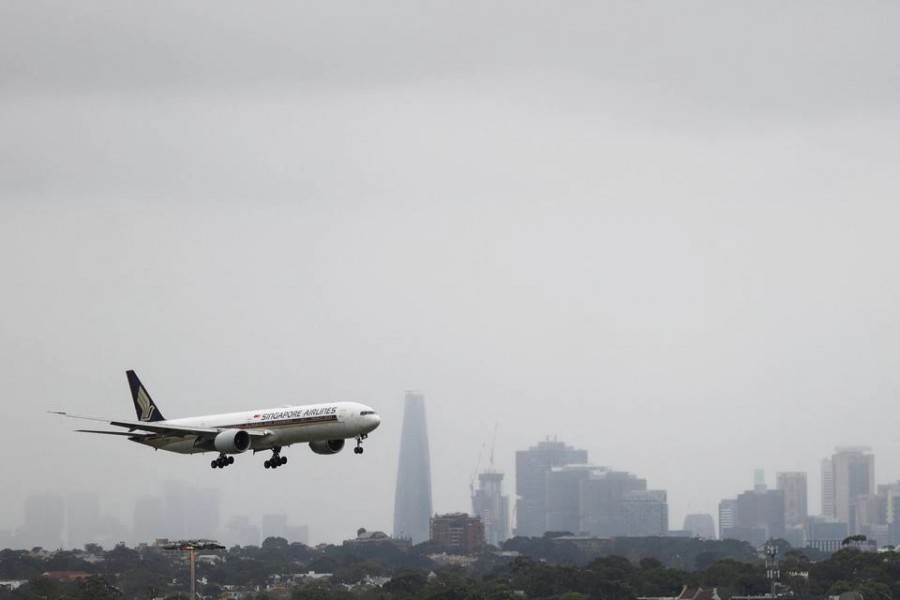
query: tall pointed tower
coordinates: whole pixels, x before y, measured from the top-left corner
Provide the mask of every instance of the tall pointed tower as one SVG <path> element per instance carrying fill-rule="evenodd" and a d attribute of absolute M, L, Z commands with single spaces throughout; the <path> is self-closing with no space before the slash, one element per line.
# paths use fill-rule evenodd
<path fill-rule="evenodd" d="M 430 462 L 427 434 L 424 395 L 418 392 L 407 391 L 405 401 L 395 498 L 394 527 L 394 537 L 410 538 L 414 545 L 428 540 L 430 536 L 429 528 L 432 509 Z"/>

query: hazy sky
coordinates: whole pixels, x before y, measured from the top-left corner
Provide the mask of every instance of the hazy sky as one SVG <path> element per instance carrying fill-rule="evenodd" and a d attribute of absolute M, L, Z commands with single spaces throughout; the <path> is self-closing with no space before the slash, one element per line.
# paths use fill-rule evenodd
<path fill-rule="evenodd" d="M 1 529 L 17 526 L 27 493 L 98 489 L 130 525 L 133 495 L 158 492 L 168 478 L 222 487 L 226 513 L 289 512 L 293 524 L 309 523 L 312 542 L 342 540 L 361 527 L 390 531 L 404 389 L 426 393 L 436 512 L 470 510 L 468 482 L 497 421 L 496 464 L 508 473 L 506 490 L 513 496 L 514 453 L 550 435 L 587 450 L 594 463 L 632 471 L 669 492 L 671 526 L 752 486 L 752 469 L 809 471 L 811 510 L 819 511 L 819 461 L 837 445 L 871 444 L 879 482 L 900 480 L 900 435 L 896 423 L 900 386 L 900 4 L 885 2 L 243 2 L 6 0 L 0 3 L 0 392 L 4 408 Z M 166 417 L 307 402 L 347 399 L 371 404 L 384 422 L 366 443 L 366 453 L 320 457 L 296 445 L 284 470 L 265 471 L 262 457 L 241 456 L 229 470 L 211 470 L 206 457 L 159 453 L 118 439 L 71 432 L 78 424 L 45 414 L 49 408 L 129 419 L 133 414 L 124 369 L 136 368 Z"/>

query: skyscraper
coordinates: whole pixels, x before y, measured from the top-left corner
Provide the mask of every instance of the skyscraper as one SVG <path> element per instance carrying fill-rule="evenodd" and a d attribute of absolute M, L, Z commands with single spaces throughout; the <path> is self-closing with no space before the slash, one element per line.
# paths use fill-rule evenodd
<path fill-rule="evenodd" d="M 625 529 L 626 535 L 635 537 L 650 536 L 666 536 L 669 530 L 667 495 L 666 490 L 635 490 L 625 494 L 623 501 L 623 511 L 625 519 Z"/>
<path fill-rule="evenodd" d="M 502 485 L 503 473 L 490 470 L 479 475 L 479 489 L 475 491 L 472 497 L 473 511 L 476 516 L 481 518 L 483 524 L 485 541 L 491 545 L 497 546 L 509 537 L 508 497 L 502 494 Z"/>
<path fill-rule="evenodd" d="M 697 537 L 711 540 L 716 538 L 715 524 L 712 515 L 703 513 L 687 514 L 683 525 L 684 530 L 691 532 L 692 537 Z"/>
<path fill-rule="evenodd" d="M 65 521 L 65 508 L 62 496 L 55 494 L 28 496 L 25 505 L 24 525 L 16 532 L 16 543 L 19 548 L 39 546 L 47 550 L 55 550 L 63 547 L 63 536 Z"/>
<path fill-rule="evenodd" d="M 552 467 L 546 476 L 546 531 L 562 532 L 567 531 L 574 534 L 581 533 L 581 483 L 595 473 L 605 473 L 609 469 L 585 464 L 576 464 Z"/>
<path fill-rule="evenodd" d="M 870 449 L 865 447 L 838 447 L 831 459 L 834 479 L 834 514 L 838 521 L 848 523 L 851 534 L 858 533 L 854 505 L 859 497 L 873 495 L 875 490 L 874 475 L 874 455 L 870 453 Z"/>
<path fill-rule="evenodd" d="M 754 490 L 744 492 L 738 495 L 735 522 L 731 537 L 747 541 L 757 546 L 772 538 L 783 538 L 785 529 L 785 506 L 784 493 L 780 490 L 771 490 L 759 491 Z"/>
<path fill-rule="evenodd" d="M 163 500 L 164 514 L 164 537 L 172 539 L 184 539 L 191 536 L 187 533 L 187 507 L 189 494 L 185 483 L 177 480 L 170 480 L 165 483 Z"/>
<path fill-rule="evenodd" d="M 518 497 L 516 504 L 516 534 L 522 536 L 541 536 L 547 529 L 547 476 L 551 468 L 569 464 L 587 464 L 587 451 L 573 448 L 561 442 L 546 440 L 526 450 L 516 452 L 516 493 Z"/>
<path fill-rule="evenodd" d="M 784 492 L 785 506 L 785 526 L 790 527 L 804 526 L 807 518 L 807 477 L 805 472 L 777 472 L 776 477 L 776 489 Z"/>
<path fill-rule="evenodd" d="M 718 509 L 719 523 L 719 539 L 723 540 L 728 538 L 728 531 L 734 527 L 736 523 L 737 503 L 736 497 L 732 499 L 724 499 L 720 501 Z"/>
<path fill-rule="evenodd" d="M 821 502 L 822 508 L 821 513 L 823 517 L 832 521 L 836 519 L 835 511 L 834 496 L 835 492 L 834 485 L 834 472 L 832 462 L 830 458 L 826 458 L 821 461 Z"/>
<path fill-rule="evenodd" d="M 263 540 L 272 537 L 281 537 L 287 539 L 286 532 L 288 519 L 286 514 L 263 514 L 261 518 L 261 536 Z"/>
<path fill-rule="evenodd" d="M 404 413 L 395 497 L 394 526 L 394 538 L 410 538 L 414 545 L 428 540 L 432 507 L 431 482 L 429 448 L 428 444 L 424 395 L 413 391 L 407 391 L 405 399 Z"/>
<path fill-rule="evenodd" d="M 628 536 L 628 522 L 626 517 L 625 500 L 630 492 L 647 490 L 646 481 L 631 473 L 620 471 L 593 472 L 580 486 L 580 524 L 579 531 L 602 537 Z M 666 507 L 666 528 L 668 527 Z"/>

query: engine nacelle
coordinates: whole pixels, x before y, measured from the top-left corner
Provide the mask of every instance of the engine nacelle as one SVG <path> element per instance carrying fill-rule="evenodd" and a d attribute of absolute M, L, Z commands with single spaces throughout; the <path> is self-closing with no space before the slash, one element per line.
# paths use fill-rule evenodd
<path fill-rule="evenodd" d="M 335 454 L 341 451 L 345 444 L 345 439 L 335 439 L 333 440 L 325 440 L 313 441 L 308 444 L 314 453 L 326 455 Z"/>
<path fill-rule="evenodd" d="M 217 451 L 226 454 L 231 454 L 242 453 L 248 450 L 251 445 L 251 439 L 250 435 L 246 430 L 240 429 L 230 429 L 220 432 L 214 439 L 214 446 Z"/>

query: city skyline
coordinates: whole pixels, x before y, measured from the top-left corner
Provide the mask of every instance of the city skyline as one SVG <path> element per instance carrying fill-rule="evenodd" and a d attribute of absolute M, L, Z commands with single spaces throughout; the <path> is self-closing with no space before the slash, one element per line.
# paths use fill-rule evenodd
<path fill-rule="evenodd" d="M 310 526 L 300 513 L 222 514 L 219 494 L 213 489 L 200 489 L 184 481 L 169 480 L 157 494 L 134 496 L 132 513 L 123 518 L 104 504 L 99 494 L 79 491 L 65 495 L 48 492 L 32 496 L 23 506 L 20 524 L 0 529 L 0 543 L 55 547 L 53 539 L 69 549 L 91 543 L 109 546 L 121 541 L 132 543 L 151 543 L 158 538 L 216 537 L 227 543 L 256 545 L 270 535 L 286 536 L 290 541 L 339 543 L 353 536 L 310 540 Z M 880 508 L 870 500 L 857 503 L 862 522 L 840 523 L 834 515 L 814 514 L 807 510 L 806 497 L 811 492 L 805 472 L 775 471 L 775 489 L 770 488 L 763 469 L 754 468 L 746 479 L 753 484 L 743 491 L 734 490 L 735 499 L 722 498 L 713 524 L 716 538 L 734 537 L 758 544 L 772 536 L 785 538 L 794 545 L 801 545 L 808 535 L 832 537 L 867 532 L 871 538 L 894 539 L 895 530 L 870 528 L 881 517 L 892 523 L 894 513 L 900 514 L 900 479 L 889 481 L 867 479 L 876 462 L 868 447 L 835 447 L 833 456 L 844 456 L 847 463 L 859 462 L 865 477 L 861 489 L 876 491 L 887 501 Z M 587 463 L 587 453 L 556 440 L 546 439 L 516 454 L 550 451 L 562 462 L 547 471 L 546 487 L 553 495 L 547 497 L 545 527 L 528 535 L 561 530 L 605 536 L 616 535 L 657 535 L 667 529 L 674 535 L 682 535 L 669 524 L 708 518 L 712 513 L 696 513 L 680 518 L 671 516 L 665 490 L 647 490 L 646 482 L 632 475 Z M 477 505 L 489 497 L 499 519 L 491 523 L 482 519 L 486 541 L 504 541 L 504 527 L 513 532 L 519 525 L 504 507 L 506 495 L 501 496 L 503 475 L 490 466 L 477 474 L 481 484 L 476 494 L 471 495 L 469 509 L 451 510 L 447 514 L 462 512 L 478 516 Z M 578 481 L 597 484 L 610 477 L 634 483 L 617 493 L 634 503 L 623 507 L 623 512 L 598 525 L 595 516 L 580 514 L 577 507 Z M 781 512 L 774 530 L 767 528 L 756 534 L 750 530 L 770 517 L 755 516 L 773 510 L 769 497 L 776 493 Z M 413 421 L 424 418 L 424 394 L 407 392 L 405 404 L 413 406 L 410 414 Z M 662 524 L 647 526 L 658 513 L 656 506 L 665 506 Z M 572 492 L 566 489 L 575 483 L 576 506 L 567 506 Z M 346 523 L 347 531 L 366 523 Z M 398 490 L 409 486 L 401 486 L 398 466 Z M 700 529 L 708 534 L 709 527 L 701 524 Z M 568 465 L 561 456 L 577 462 Z M 765 507 L 757 507 L 756 502 L 766 502 Z M 396 537 L 410 536 L 394 531 Z M 630 526 L 628 520 L 640 519 Z"/>

